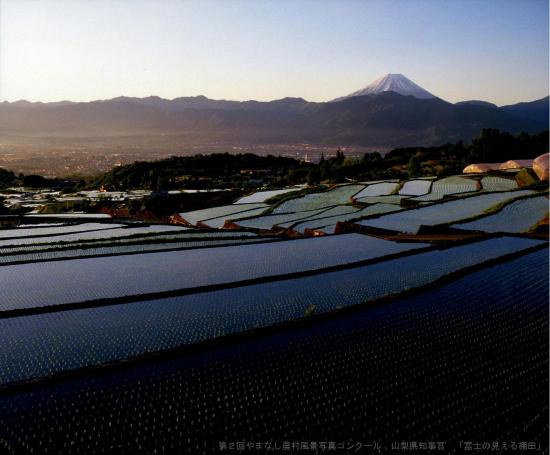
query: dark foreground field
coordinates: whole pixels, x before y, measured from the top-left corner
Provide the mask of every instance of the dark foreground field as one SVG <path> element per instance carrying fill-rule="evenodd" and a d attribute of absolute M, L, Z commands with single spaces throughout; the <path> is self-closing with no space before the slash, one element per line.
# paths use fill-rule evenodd
<path fill-rule="evenodd" d="M 268 453 L 272 451 L 313 452 L 315 447 L 330 453 L 389 453 L 405 447 L 441 453 L 463 453 L 467 447 L 483 448 L 490 443 L 493 453 L 521 450 L 548 454 L 548 250 L 544 249 L 475 272 L 430 292 L 274 334 L 266 334 L 194 354 L 184 353 L 142 363 L 48 385 L 39 383 L 20 389 L 4 389 L 0 398 L 0 453 L 24 453 L 82 454 L 97 453 L 142 454 L 166 453 L 207 454 L 222 452 Z"/>

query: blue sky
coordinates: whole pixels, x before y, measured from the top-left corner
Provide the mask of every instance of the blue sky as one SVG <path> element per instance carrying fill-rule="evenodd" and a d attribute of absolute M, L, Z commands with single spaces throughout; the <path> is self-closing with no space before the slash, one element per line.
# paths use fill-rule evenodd
<path fill-rule="evenodd" d="M 501 105 L 540 98 L 548 94 L 548 0 L 277 0 L 222 0 L 218 1 L 198 0 L 0 0 L 0 99 L 41 101 L 105 99 L 121 95 L 140 96 L 156 95 L 169 98 L 202 94 L 212 98 L 268 100 L 297 95 L 311 101 L 325 101 L 354 91 L 387 73 L 402 73 L 437 96 L 452 102 L 469 99 L 482 99 Z"/>

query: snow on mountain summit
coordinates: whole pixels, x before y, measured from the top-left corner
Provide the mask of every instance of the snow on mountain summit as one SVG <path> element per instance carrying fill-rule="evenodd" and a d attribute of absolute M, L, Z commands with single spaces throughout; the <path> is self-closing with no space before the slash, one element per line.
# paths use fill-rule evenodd
<path fill-rule="evenodd" d="M 364 88 L 346 96 L 335 99 L 332 101 L 341 101 L 350 97 L 370 95 L 388 91 L 392 91 L 405 96 L 412 96 L 416 98 L 423 99 L 435 98 L 435 96 L 413 82 L 402 74 L 388 74 L 376 80 Z"/>

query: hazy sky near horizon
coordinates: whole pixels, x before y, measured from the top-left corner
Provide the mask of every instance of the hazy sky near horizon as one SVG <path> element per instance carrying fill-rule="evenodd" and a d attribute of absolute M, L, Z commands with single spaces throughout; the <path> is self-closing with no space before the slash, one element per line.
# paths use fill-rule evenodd
<path fill-rule="evenodd" d="M 452 102 L 470 99 L 483 99 L 500 105 L 536 99 L 549 94 L 548 0 L 223 0 L 0 0 L 0 100 L 57 101 L 61 100 L 86 101 L 116 97 L 157 95 L 166 98 L 201 94 L 215 99 L 270 100 L 291 96 L 302 97 L 310 101 L 326 101 L 359 89 L 386 73 L 401 73 L 437 96 Z"/>

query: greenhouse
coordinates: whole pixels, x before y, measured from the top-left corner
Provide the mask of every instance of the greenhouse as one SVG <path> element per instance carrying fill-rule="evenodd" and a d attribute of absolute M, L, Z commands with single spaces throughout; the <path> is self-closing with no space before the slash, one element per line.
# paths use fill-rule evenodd
<path fill-rule="evenodd" d="M 474 174 L 485 173 L 491 171 L 496 171 L 500 169 L 500 163 L 477 163 L 475 164 L 471 164 L 465 167 L 463 171 L 464 174 L 468 174 L 472 173 Z"/>
<path fill-rule="evenodd" d="M 549 177 L 549 160 L 550 154 L 547 153 L 536 158 L 533 162 L 533 169 L 541 181 L 548 181 Z"/>
<path fill-rule="evenodd" d="M 499 169 L 503 170 L 514 169 L 528 168 L 532 168 L 533 164 L 533 160 L 509 160 L 505 162 L 500 165 Z"/>

